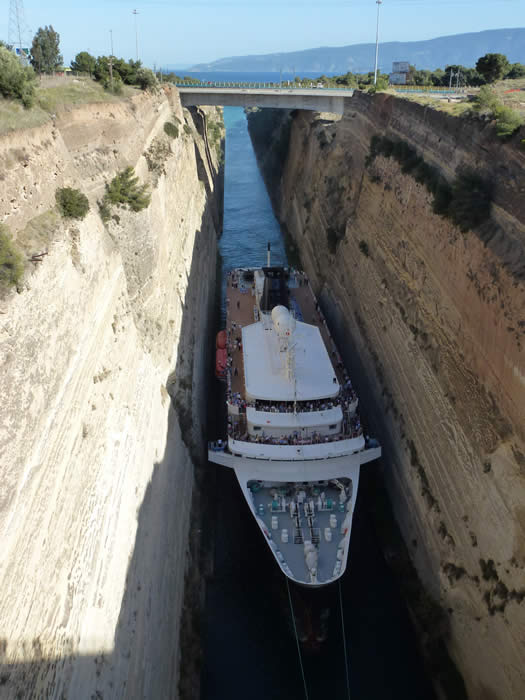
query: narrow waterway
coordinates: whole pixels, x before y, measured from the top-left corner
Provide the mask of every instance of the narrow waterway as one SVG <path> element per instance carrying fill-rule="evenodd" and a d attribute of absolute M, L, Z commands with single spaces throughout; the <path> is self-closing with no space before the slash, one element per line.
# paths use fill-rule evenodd
<path fill-rule="evenodd" d="M 213 572 L 207 582 L 203 637 L 202 700 L 288 700 L 305 697 L 289 609 L 285 583 L 245 503 L 233 472 L 210 465 L 210 474 L 214 473 L 213 507 L 207 529 L 212 540 Z M 434 696 L 417 650 L 407 611 L 383 557 L 368 515 L 365 497 L 359 497 L 355 514 L 348 567 L 341 585 L 351 700 L 431 700 Z M 284 242 L 256 162 L 242 108 L 225 108 L 226 140 L 224 231 L 220 245 L 223 272 L 237 266 L 265 264 L 267 240 L 272 243 L 272 262 L 286 263 Z M 341 619 L 337 585 L 322 593 L 322 608 L 328 612 L 328 637 L 316 654 L 302 654 L 309 700 L 348 698 Z M 316 602 L 306 601 L 306 609 L 315 608 Z"/>

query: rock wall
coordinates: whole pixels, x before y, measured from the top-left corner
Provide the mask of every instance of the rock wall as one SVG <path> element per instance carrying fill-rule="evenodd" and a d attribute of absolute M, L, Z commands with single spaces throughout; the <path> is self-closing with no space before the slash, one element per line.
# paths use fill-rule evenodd
<path fill-rule="evenodd" d="M 525 695 L 525 509 L 525 287 L 524 283 L 525 215 L 525 153 L 518 145 L 523 133 L 506 143 L 497 140 L 491 125 L 459 119 L 391 96 L 355 94 L 342 117 L 293 113 L 287 154 L 278 179 L 266 172 L 278 215 L 300 252 L 302 262 L 344 346 L 362 402 L 383 445 L 382 469 L 395 514 L 423 585 L 447 618 L 446 646 L 464 679 L 469 698 L 511 700 Z M 494 183 L 491 219 L 475 230 L 461 232 L 451 221 L 432 212 L 432 195 L 393 159 L 380 156 L 367 160 L 373 134 L 404 140 L 450 181 L 458 168 L 469 167 Z"/>
<path fill-rule="evenodd" d="M 207 115 L 183 110 L 175 89 L 154 95 L 142 94 L 120 103 L 83 105 L 57 115 L 52 124 L 0 137 L 0 215 L 27 256 L 47 251 L 41 263 L 28 263 L 23 286 L 0 301 L 0 362 L 2 369 L 0 412 L 0 589 L 0 692 L 3 698 L 33 697 L 72 698 L 177 698 L 180 622 L 195 463 L 203 458 L 206 383 L 210 344 L 208 334 L 215 288 L 216 239 L 221 227 L 222 188 L 218 152 L 210 147 L 201 126 Z M 133 165 L 141 181 L 150 183 L 151 205 L 138 213 L 113 206 L 113 217 L 105 227 L 96 208 L 106 183 L 126 165 Z M 55 209 L 55 189 L 64 186 L 78 188 L 88 196 L 92 208 L 83 221 L 61 219 Z M 163 130 L 166 121 L 179 121 L 179 137 L 170 140 Z M 208 116 L 220 119 L 213 109 Z"/>

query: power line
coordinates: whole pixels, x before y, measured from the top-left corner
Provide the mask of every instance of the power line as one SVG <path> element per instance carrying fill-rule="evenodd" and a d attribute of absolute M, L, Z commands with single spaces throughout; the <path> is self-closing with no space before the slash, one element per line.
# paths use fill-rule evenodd
<path fill-rule="evenodd" d="M 30 32 L 25 19 L 23 0 L 10 0 L 8 38 L 8 45 L 15 49 L 19 49 L 16 52 L 22 60 L 27 60 L 27 56 L 22 49 L 28 49 L 30 45 Z"/>

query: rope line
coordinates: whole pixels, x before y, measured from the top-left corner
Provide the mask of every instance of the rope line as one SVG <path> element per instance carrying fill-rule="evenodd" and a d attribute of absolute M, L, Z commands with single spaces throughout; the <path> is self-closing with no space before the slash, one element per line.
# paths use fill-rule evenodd
<path fill-rule="evenodd" d="M 341 588 L 341 583 L 339 578 L 338 582 L 339 594 L 340 608 L 342 628 L 343 643 L 345 664 L 347 690 L 348 700 L 350 700 L 350 689 L 349 674 L 348 661 L 345 630 L 344 619 L 343 606 Z"/>
<path fill-rule="evenodd" d="M 302 658 L 298 636 L 297 632 L 294 612 L 290 589 L 289 584 L 288 577 L 284 577 L 286 578 L 286 582 L 290 607 L 292 618 L 298 654 L 305 695 L 306 700 L 310 700 L 309 699 L 306 681 L 303 665 Z"/>

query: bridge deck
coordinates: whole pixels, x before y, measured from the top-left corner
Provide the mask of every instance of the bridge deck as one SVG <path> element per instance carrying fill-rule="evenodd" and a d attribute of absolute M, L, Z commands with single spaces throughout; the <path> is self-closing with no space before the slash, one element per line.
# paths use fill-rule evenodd
<path fill-rule="evenodd" d="M 353 93 L 352 89 L 309 88 L 257 87 L 246 88 L 234 87 L 218 87 L 202 85 L 178 88 L 182 105 L 186 107 L 204 105 L 300 109 L 343 114 L 346 100 L 351 99 Z"/>

